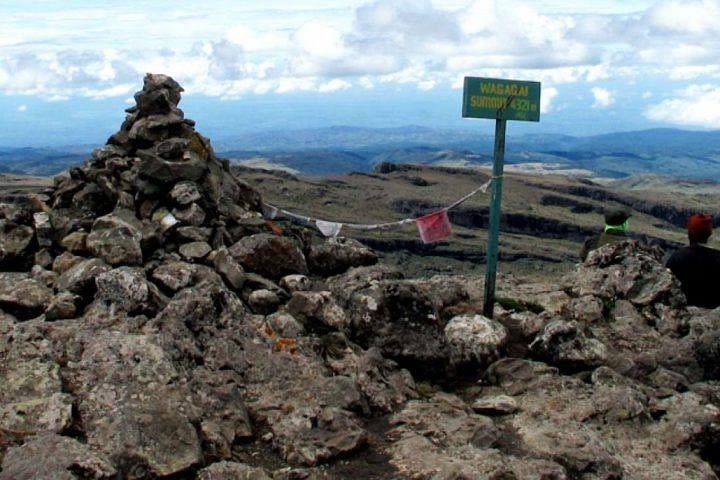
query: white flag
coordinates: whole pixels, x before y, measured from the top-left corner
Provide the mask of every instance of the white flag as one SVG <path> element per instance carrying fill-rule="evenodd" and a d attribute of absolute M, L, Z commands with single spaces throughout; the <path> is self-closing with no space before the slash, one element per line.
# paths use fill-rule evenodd
<path fill-rule="evenodd" d="M 341 230 L 343 225 L 340 223 L 324 221 L 320 220 L 316 220 L 316 226 L 325 237 L 337 237 Z"/>
<path fill-rule="evenodd" d="M 278 213 L 278 209 L 276 207 L 262 203 L 262 214 L 265 219 L 269 219 L 270 220 L 275 219 Z"/>

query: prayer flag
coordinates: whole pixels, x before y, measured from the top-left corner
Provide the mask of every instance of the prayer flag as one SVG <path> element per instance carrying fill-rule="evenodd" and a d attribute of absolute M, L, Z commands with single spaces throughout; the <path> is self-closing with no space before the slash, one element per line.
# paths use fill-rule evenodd
<path fill-rule="evenodd" d="M 325 237 L 337 237 L 341 230 L 343 225 L 341 223 L 331 222 L 320 220 L 316 220 L 316 226 Z"/>
<path fill-rule="evenodd" d="M 262 203 L 262 214 L 265 219 L 269 219 L 270 220 L 275 219 L 278 213 L 278 209 L 276 207 Z"/>
<path fill-rule="evenodd" d="M 452 228 L 448 217 L 447 210 L 440 210 L 440 211 L 429 214 L 419 218 L 416 221 L 421 238 L 424 243 L 432 243 L 452 235 Z"/>

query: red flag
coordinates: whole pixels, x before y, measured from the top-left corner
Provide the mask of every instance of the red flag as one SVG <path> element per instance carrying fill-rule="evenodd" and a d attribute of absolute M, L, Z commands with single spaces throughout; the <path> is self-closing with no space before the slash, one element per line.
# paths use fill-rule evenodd
<path fill-rule="evenodd" d="M 429 214 L 419 218 L 416 221 L 421 238 L 424 243 L 431 243 L 440 240 L 449 236 L 452 234 L 452 228 L 447 214 L 447 210 L 440 210 L 440 211 Z"/>

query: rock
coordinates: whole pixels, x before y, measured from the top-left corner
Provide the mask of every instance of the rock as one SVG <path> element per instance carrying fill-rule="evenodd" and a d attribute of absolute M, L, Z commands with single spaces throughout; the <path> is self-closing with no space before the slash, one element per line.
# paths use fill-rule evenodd
<path fill-rule="evenodd" d="M 40 211 L 34 214 L 33 217 L 33 222 L 37 241 L 39 246 L 43 248 L 51 247 L 53 242 L 52 236 L 53 234 L 53 228 L 51 224 L 49 213 Z"/>
<path fill-rule="evenodd" d="M 244 238 L 237 242 L 229 249 L 230 253 L 244 268 L 274 280 L 278 280 L 289 274 L 307 274 L 308 270 L 305 258 L 302 252 L 293 240 L 269 234 L 256 234 Z"/>
<path fill-rule="evenodd" d="M 28 319 L 37 316 L 44 312 L 52 300 L 53 295 L 52 291 L 46 285 L 24 273 L 16 272 L 0 272 L 0 307 L 6 311 L 21 319 Z"/>
<path fill-rule="evenodd" d="M 202 241 L 209 242 L 211 237 L 212 231 L 210 228 L 205 227 L 183 226 L 177 228 L 176 233 L 178 240 L 182 243 L 186 243 L 196 241 Z"/>
<path fill-rule="evenodd" d="M 240 290 L 244 285 L 246 278 L 244 270 L 234 259 L 226 248 L 221 248 L 214 253 L 213 264 L 217 273 L 220 274 L 229 286 L 236 290 Z"/>
<path fill-rule="evenodd" d="M 196 270 L 194 265 L 184 262 L 176 261 L 172 261 L 160 265 L 152 272 L 152 278 L 163 287 L 175 292 L 190 285 Z"/>
<path fill-rule="evenodd" d="M 465 315 L 452 318 L 445 327 L 444 331 L 450 351 L 450 358 L 453 363 L 476 363 L 487 365 L 500 356 L 507 340 L 507 330 L 498 322 L 480 315 Z"/>
<path fill-rule="evenodd" d="M 286 290 L 291 293 L 298 291 L 306 291 L 310 289 L 310 281 L 308 277 L 304 275 L 295 274 L 293 275 L 288 275 L 284 277 L 280 280 L 280 287 Z"/>
<path fill-rule="evenodd" d="M 202 225 L 205 221 L 206 215 L 204 210 L 200 206 L 195 203 L 193 203 L 186 208 L 182 209 L 174 209 L 172 213 L 179 221 L 187 225 L 190 225 L 198 227 Z"/>
<path fill-rule="evenodd" d="M 64 252 L 55 258 L 53 262 L 52 269 L 57 274 L 61 275 L 68 270 L 78 264 L 86 260 L 82 257 L 74 255 L 68 252 Z"/>
<path fill-rule="evenodd" d="M 120 309 L 130 314 L 142 311 L 153 315 L 163 308 L 167 302 L 161 295 L 154 285 L 147 282 L 144 271 L 129 267 L 121 267 L 99 274 L 96 279 L 97 289 L 96 299 L 107 302 L 112 303 Z"/>
<path fill-rule="evenodd" d="M 46 432 L 61 432 L 69 426 L 72 420 L 72 397 L 62 392 L 59 366 L 52 362 L 42 361 L 38 359 L 27 360 L 11 359 L 0 369 L 0 379 L 4 388 L 0 395 L 0 434 L 7 433 L 21 437 Z"/>
<path fill-rule="evenodd" d="M 62 436 L 55 434 L 46 434 L 35 437 L 20 447 L 11 447 L 5 456 L 0 473 L 0 480 L 75 480 L 79 478 L 72 472 L 82 472 L 84 478 L 92 478 L 98 480 L 111 480 L 117 477 L 117 471 L 107 457 L 94 451 L 87 446 L 72 438 Z"/>
<path fill-rule="evenodd" d="M 101 258 L 112 266 L 141 264 L 143 260 L 141 245 L 142 235 L 137 228 L 115 214 L 110 214 L 99 218 L 94 222 L 92 230 L 88 236 L 86 242 L 88 250 L 95 256 Z"/>
<path fill-rule="evenodd" d="M 35 253 L 34 258 L 34 263 L 46 269 L 51 269 L 54 259 L 51 253 L 46 249 L 42 249 Z"/>
<path fill-rule="evenodd" d="M 210 246 L 207 242 L 190 242 L 192 243 L 187 243 L 180 246 L 179 251 L 183 258 L 189 261 L 197 261 L 201 260 L 207 256 L 212 250 Z"/>
<path fill-rule="evenodd" d="M 472 405 L 472 409 L 477 413 L 487 415 L 503 415 L 515 413 L 518 409 L 516 400 L 512 397 L 505 395 L 497 395 L 499 396 L 482 397 L 475 400 Z"/>
<path fill-rule="evenodd" d="M 584 323 L 593 323 L 601 321 L 603 318 L 604 309 L 603 302 L 597 297 L 590 295 L 586 295 L 581 297 L 573 299 L 564 307 L 563 313 L 565 317 Z"/>
<path fill-rule="evenodd" d="M 334 301 L 330 292 L 326 291 L 319 292 L 294 292 L 287 307 L 289 313 L 306 325 L 310 330 L 337 330 L 342 331 L 346 329 L 349 322 L 344 310 Z"/>
<path fill-rule="evenodd" d="M 305 332 L 302 324 L 296 320 L 293 316 L 286 313 L 282 313 L 278 312 L 268 316 L 266 319 L 267 324 L 269 328 L 280 336 L 286 338 L 296 338 Z"/>
<path fill-rule="evenodd" d="M 540 357 L 552 363 L 571 368 L 590 368 L 600 366 L 608 360 L 609 353 L 606 346 L 598 340 L 589 336 L 589 331 L 583 328 L 576 322 L 569 322 L 561 320 L 555 320 L 547 325 L 543 331 L 533 342 L 530 346 L 531 351 Z"/>
<path fill-rule="evenodd" d="M 92 297 L 96 289 L 96 285 L 95 281 L 97 276 L 109 270 L 111 268 L 100 259 L 95 258 L 81 261 L 62 273 L 58 281 L 58 289 L 65 290 L 80 295 L 86 298 Z"/>
<path fill-rule="evenodd" d="M 194 182 L 178 182 L 172 189 L 169 195 L 178 205 L 187 205 L 197 201 L 202 198 L 197 186 Z M 179 148 L 177 149 L 180 151 L 183 149 Z"/>
<path fill-rule="evenodd" d="M 34 232 L 32 228 L 24 225 L 14 226 L 5 225 L 0 221 L 0 268 L 11 268 L 23 264 L 27 264 L 34 236 Z"/>
<path fill-rule="evenodd" d="M 368 266 L 377 263 L 378 258 L 374 251 L 365 246 L 356 240 L 348 238 L 329 238 L 320 245 L 312 247 L 308 259 L 309 270 L 315 273 L 324 276 L 329 276 L 342 273 L 353 267 Z"/>
<path fill-rule="evenodd" d="M 271 478 L 264 469 L 251 467 L 245 464 L 230 462 L 219 462 L 211 465 L 203 469 L 198 472 L 198 480 L 271 480 Z"/>
<path fill-rule="evenodd" d="M 281 302 L 281 300 L 275 292 L 264 289 L 253 291 L 249 296 L 248 303 L 253 312 L 266 315 L 276 311 Z"/>
<path fill-rule="evenodd" d="M 207 172 L 207 164 L 194 153 L 187 160 L 173 161 L 164 159 L 150 151 L 144 150 L 138 150 L 137 153 L 141 160 L 139 164 L 139 173 L 144 176 L 152 180 L 161 184 L 170 184 L 175 182 L 184 180 L 191 181 L 200 181 Z M 137 135 L 150 136 L 155 136 L 147 132 L 148 121 L 143 123 L 137 130 Z"/>
<path fill-rule="evenodd" d="M 664 303 L 675 307 L 684 304 L 684 299 L 677 280 L 662 263 L 662 254 L 633 240 L 628 240 L 607 245 L 591 252 L 582 266 L 565 281 L 568 286 L 577 296 L 592 295 L 609 299 L 626 299 L 636 305 L 643 306 L 659 303 Z"/>
<path fill-rule="evenodd" d="M 86 243 L 88 235 L 86 232 L 76 231 L 66 236 L 62 239 L 60 243 L 63 248 L 72 253 L 77 254 L 82 254 L 87 252 L 87 247 Z"/>
<path fill-rule="evenodd" d="M 69 292 L 65 291 L 60 293 L 55 296 L 45 311 L 45 319 L 48 321 L 67 319 L 76 317 L 77 312 L 77 308 L 76 304 L 80 302 L 77 296 Z"/>
<path fill-rule="evenodd" d="M 134 475 L 139 478 L 151 476 L 168 476 L 184 471 L 200 462 L 201 448 L 197 433 L 190 419 L 197 416 L 188 400 L 191 395 L 186 385 L 179 382 L 178 372 L 162 348 L 157 345 L 150 336 L 112 332 L 101 332 L 87 345 L 79 362 L 73 366 L 70 383 L 74 388 L 79 399 L 78 410 L 83 422 L 88 445 L 119 461 L 127 471 L 135 471 Z"/>

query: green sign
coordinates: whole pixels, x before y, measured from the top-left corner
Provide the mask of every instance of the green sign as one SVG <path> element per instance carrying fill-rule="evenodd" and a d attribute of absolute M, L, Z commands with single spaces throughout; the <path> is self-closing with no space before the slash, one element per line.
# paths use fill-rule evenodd
<path fill-rule="evenodd" d="M 465 77 L 464 85 L 462 117 L 506 120 L 539 121 L 540 115 L 540 94 L 541 86 L 540 82 L 507 80 L 476 77 Z"/>

